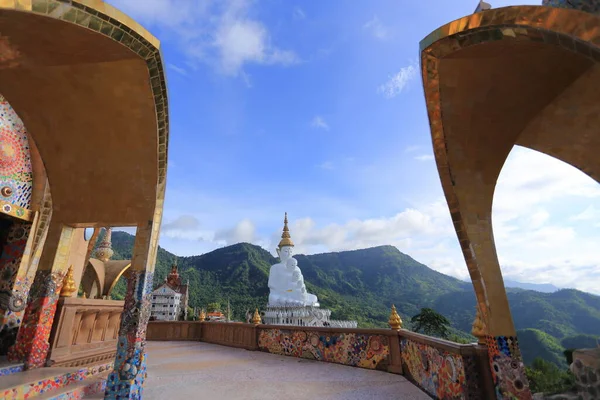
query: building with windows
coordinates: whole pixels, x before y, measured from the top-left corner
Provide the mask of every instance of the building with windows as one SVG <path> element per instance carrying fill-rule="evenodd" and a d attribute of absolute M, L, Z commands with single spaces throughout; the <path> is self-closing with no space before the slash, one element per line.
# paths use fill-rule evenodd
<path fill-rule="evenodd" d="M 173 265 L 171 270 L 164 283 L 151 293 L 151 313 L 150 317 L 152 320 L 167 321 L 185 320 L 187 317 L 188 293 L 188 284 L 182 285 L 177 269 L 177 265 Z"/>

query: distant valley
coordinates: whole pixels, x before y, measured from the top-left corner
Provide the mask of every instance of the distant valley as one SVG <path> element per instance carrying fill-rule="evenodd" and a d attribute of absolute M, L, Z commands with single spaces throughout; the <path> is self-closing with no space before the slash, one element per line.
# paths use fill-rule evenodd
<path fill-rule="evenodd" d="M 476 299 L 471 283 L 448 276 L 431 269 L 390 245 L 359 250 L 309 255 L 295 255 L 306 281 L 308 290 L 318 296 L 322 306 L 333 310 L 332 319 L 356 319 L 361 327 L 386 327 L 391 304 L 395 304 L 407 328 L 410 328 L 409 319 L 424 307 L 430 307 L 443 314 L 451 321 L 453 332 L 462 338 L 475 340 L 470 334 L 475 312 Z M 600 331 L 600 297 L 573 289 L 552 290 L 549 285 L 541 285 L 538 291 L 525 289 L 539 286 L 508 281 L 506 286 L 521 286 L 506 289 L 526 364 L 538 356 L 563 367 L 567 366 L 562 351 L 566 348 L 582 348 L 594 343 Z M 241 319 L 247 310 L 265 307 L 269 291 L 267 286 L 269 267 L 277 261 L 266 249 L 247 243 L 239 243 L 198 256 L 178 257 L 162 248 L 158 250 L 155 274 L 155 286 L 164 280 L 173 262 L 177 260 L 181 277 L 190 282 L 190 307 L 203 307 L 213 302 L 224 304 L 229 300 L 235 317 Z M 112 236 L 114 259 L 130 259 L 134 240 L 131 234 L 116 231 Z M 124 282 L 119 282 L 114 291 L 114 297 L 122 297 L 125 292 Z"/>

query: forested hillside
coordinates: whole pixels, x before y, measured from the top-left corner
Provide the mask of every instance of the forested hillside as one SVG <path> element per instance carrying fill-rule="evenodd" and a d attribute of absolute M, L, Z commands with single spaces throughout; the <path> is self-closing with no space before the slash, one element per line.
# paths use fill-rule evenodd
<path fill-rule="evenodd" d="M 367 249 L 296 257 L 304 275 L 308 290 L 318 296 L 322 307 L 332 309 L 334 319 L 355 319 L 363 327 L 386 327 L 391 304 L 395 304 L 405 323 L 409 328 L 408 320 L 423 307 L 430 307 L 447 317 L 462 336 L 468 337 L 475 314 L 475 297 L 471 284 L 432 270 L 391 246 L 382 246 Z M 209 303 L 219 302 L 224 305 L 229 299 L 235 318 L 241 319 L 247 310 L 264 307 L 268 299 L 268 268 L 277 261 L 269 252 L 257 246 L 246 243 L 239 243 L 198 256 L 179 258 L 159 247 L 155 272 L 155 286 L 164 280 L 173 262 L 177 262 L 181 276 L 190 283 L 190 307 L 205 307 Z M 508 289 L 509 302 L 520 340 L 526 362 L 531 362 L 536 355 L 563 367 L 564 359 L 562 352 L 565 348 L 585 347 L 594 341 L 600 330 L 600 297 L 575 290 L 560 290 L 552 294 L 520 289 Z M 114 259 L 130 259 L 134 237 L 124 232 L 112 232 Z M 115 289 L 114 296 L 122 297 L 126 288 L 121 281 Z"/>

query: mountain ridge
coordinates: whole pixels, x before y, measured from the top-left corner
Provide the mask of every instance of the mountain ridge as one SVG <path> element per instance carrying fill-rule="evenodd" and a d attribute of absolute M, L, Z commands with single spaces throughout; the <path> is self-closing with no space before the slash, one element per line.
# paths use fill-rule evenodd
<path fill-rule="evenodd" d="M 446 316 L 451 322 L 454 333 L 465 340 L 475 340 L 469 333 L 475 314 L 476 300 L 472 284 L 433 270 L 390 245 L 385 245 L 365 249 L 295 256 L 303 273 L 308 291 L 317 295 L 322 307 L 332 309 L 332 319 L 356 319 L 362 327 L 387 327 L 390 305 L 395 304 L 404 322 L 405 327 L 410 327 L 409 319 L 424 307 L 430 307 Z M 198 256 L 178 257 L 160 247 L 157 254 L 154 285 L 164 281 L 172 263 L 177 260 L 181 277 L 190 281 L 190 306 L 204 307 L 209 303 L 230 301 L 236 317 L 241 319 L 247 310 L 262 308 L 267 304 L 269 290 L 267 284 L 270 265 L 276 263 L 276 258 L 264 248 L 248 243 L 237 243 Z M 507 295 L 517 330 L 535 330 L 526 332 L 528 343 L 537 343 L 529 354 L 540 354 L 549 361 L 557 363 L 564 358 L 560 352 L 565 340 L 571 345 L 590 342 L 585 335 L 596 335 L 600 330 L 600 297 L 573 289 L 563 289 L 549 294 L 530 290 L 507 288 Z M 134 237 L 124 232 L 113 232 L 113 258 L 131 256 Z M 125 286 L 120 281 L 115 288 L 115 295 L 124 295 Z"/>

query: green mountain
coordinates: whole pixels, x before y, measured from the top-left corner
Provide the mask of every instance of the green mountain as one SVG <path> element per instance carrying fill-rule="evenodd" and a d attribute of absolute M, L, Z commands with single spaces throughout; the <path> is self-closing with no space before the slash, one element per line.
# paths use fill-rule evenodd
<path fill-rule="evenodd" d="M 469 333 L 474 319 L 476 299 L 471 284 L 432 270 L 391 246 L 380 246 L 368 249 L 311 255 L 295 255 L 304 275 L 308 291 L 317 295 L 322 306 L 332 310 L 332 319 L 356 319 L 362 327 L 386 327 L 391 304 L 395 304 L 406 326 L 410 327 L 409 319 L 424 307 L 431 307 L 451 320 L 453 333 L 464 338 L 474 339 Z M 268 299 L 268 268 L 277 261 L 270 253 L 260 247 L 246 243 L 240 243 L 197 256 L 179 258 L 159 247 L 156 264 L 154 284 L 163 282 L 173 262 L 177 259 L 180 275 L 190 283 L 189 306 L 205 308 L 208 303 L 219 302 L 224 305 L 229 299 L 235 318 L 241 319 L 247 310 L 264 307 Z M 575 290 L 562 290 L 550 293 L 508 288 L 507 292 L 516 327 L 519 331 L 522 349 L 526 344 L 529 350 L 523 353 L 527 362 L 539 356 L 558 365 L 565 362 L 562 352 L 565 348 L 585 347 L 594 340 L 600 329 L 600 297 Z M 112 234 L 114 258 L 130 259 L 134 236 L 118 231 Z M 119 281 L 113 293 L 113 297 L 122 297 L 125 292 L 125 285 Z"/>

